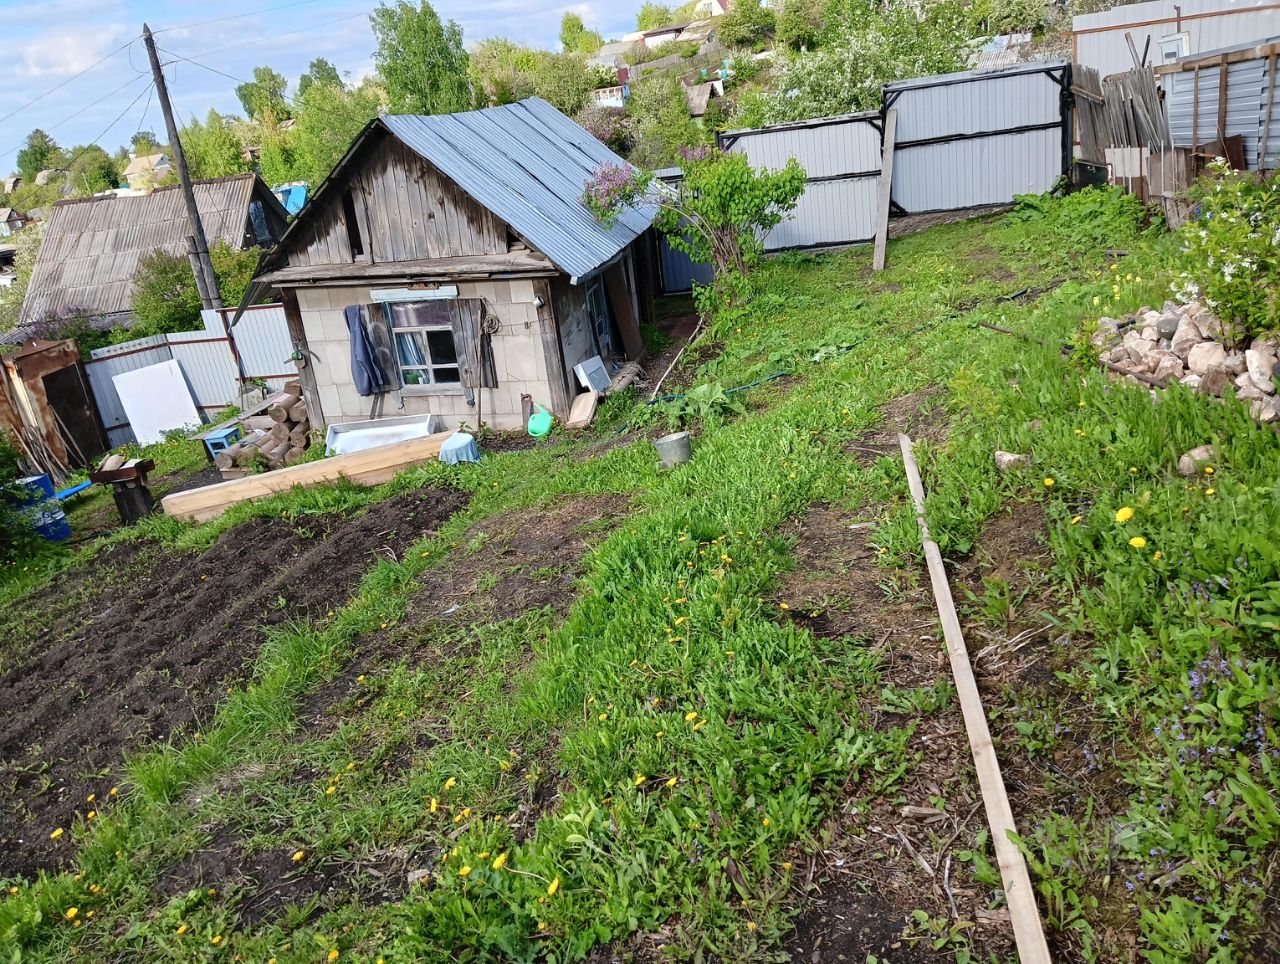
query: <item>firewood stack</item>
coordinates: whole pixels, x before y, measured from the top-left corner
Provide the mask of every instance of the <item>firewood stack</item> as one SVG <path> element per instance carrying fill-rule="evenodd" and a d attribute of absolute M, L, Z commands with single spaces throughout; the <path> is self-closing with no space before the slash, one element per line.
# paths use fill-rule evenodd
<path fill-rule="evenodd" d="M 245 433 L 240 441 L 217 454 L 214 464 L 219 468 L 224 479 L 238 478 L 260 469 L 273 470 L 299 462 L 310 444 L 310 426 L 306 402 L 301 396 L 301 385 L 297 380 L 286 383 L 281 394 L 267 409 L 265 415 L 248 419 L 244 423 Z"/>

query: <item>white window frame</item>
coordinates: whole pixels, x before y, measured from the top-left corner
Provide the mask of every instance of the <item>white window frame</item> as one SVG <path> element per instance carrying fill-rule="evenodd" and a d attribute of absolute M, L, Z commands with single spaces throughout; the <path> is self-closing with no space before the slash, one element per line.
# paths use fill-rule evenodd
<path fill-rule="evenodd" d="M 463 394 L 465 390 L 462 380 L 463 374 L 463 360 L 457 346 L 452 320 L 444 324 L 397 326 L 393 323 L 391 302 L 384 302 L 384 315 L 391 334 L 391 345 L 403 391 L 407 394 Z M 402 360 L 397 337 L 402 334 L 441 332 L 447 332 L 454 346 L 455 362 L 436 364 L 430 357 L 429 338 L 427 365 L 406 365 Z M 436 369 L 451 369 L 457 372 L 456 381 L 438 381 L 436 374 Z M 428 382 L 410 382 L 404 377 L 406 372 L 427 372 Z M 446 300 L 437 298 L 422 298 L 413 302 L 397 301 L 402 304 L 412 304 Z"/>

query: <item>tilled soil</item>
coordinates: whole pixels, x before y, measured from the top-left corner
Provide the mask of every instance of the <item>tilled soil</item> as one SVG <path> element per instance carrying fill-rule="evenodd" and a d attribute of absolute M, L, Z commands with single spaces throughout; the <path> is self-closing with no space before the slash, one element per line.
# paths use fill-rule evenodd
<path fill-rule="evenodd" d="M 70 852 L 69 833 L 54 841 L 49 835 L 92 807 L 85 802 L 91 792 L 103 799 L 124 756 L 148 744 L 210 721 L 226 687 L 247 677 L 263 638 L 261 628 L 318 615 L 344 604 L 378 555 L 395 558 L 466 503 L 466 496 L 449 490 L 422 490 L 390 499 L 357 516 L 331 515 L 296 521 L 258 518 L 225 532 L 213 546 L 196 556 L 165 553 L 142 541 L 113 548 L 20 604 L 31 613 L 58 612 L 21 645 L 9 645 L 0 684 L 0 877 L 58 868 Z"/>

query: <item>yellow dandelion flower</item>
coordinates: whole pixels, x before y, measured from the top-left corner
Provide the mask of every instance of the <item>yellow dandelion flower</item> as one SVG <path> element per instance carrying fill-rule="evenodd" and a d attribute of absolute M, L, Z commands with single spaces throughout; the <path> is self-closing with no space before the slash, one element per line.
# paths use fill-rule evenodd
<path fill-rule="evenodd" d="M 457 781 L 455 777 L 450 777 L 445 783 L 443 789 L 446 791 L 450 790 L 457 786 Z"/>
<path fill-rule="evenodd" d="M 602 722 L 608 719 L 608 714 L 603 712 L 598 715 L 598 720 Z"/>
<path fill-rule="evenodd" d="M 1213 475 L 1215 471 L 1212 466 L 1205 466 L 1203 470 L 1206 475 Z"/>
<path fill-rule="evenodd" d="M 176 933 L 179 935 L 183 935 L 187 932 L 189 928 L 187 924 L 182 924 L 177 928 Z"/>
<path fill-rule="evenodd" d="M 94 803 L 96 799 L 96 794 L 91 793 L 86 797 L 86 802 L 90 804 Z"/>
<path fill-rule="evenodd" d="M 1078 437 L 1082 437 L 1086 434 L 1084 430 L 1078 428 L 1074 430 L 1074 434 Z"/>
<path fill-rule="evenodd" d="M 340 955 L 340 951 L 336 948 L 331 948 L 327 955 L 327 959 L 331 964 L 339 959 Z"/>
<path fill-rule="evenodd" d="M 87 814 L 87 820 L 91 821 L 95 819 L 97 815 L 96 810 L 90 810 Z"/>
<path fill-rule="evenodd" d="M 1095 307 L 1100 305 L 1101 301 L 1100 297 L 1095 295 L 1092 299 L 1092 303 Z"/>
<path fill-rule="evenodd" d="M 674 788 L 678 782 L 678 778 L 673 776 L 665 782 L 668 788 Z"/>
<path fill-rule="evenodd" d="M 634 779 L 634 785 L 637 787 L 643 786 L 647 782 L 647 778 L 643 774 L 637 775 Z"/>
<path fill-rule="evenodd" d="M 302 850 L 297 850 L 292 856 L 292 862 L 296 864 L 302 862 L 305 858 L 305 852 Z"/>
<path fill-rule="evenodd" d="M 363 674 L 361 674 L 357 676 L 357 682 L 363 683 L 367 677 Z"/>
<path fill-rule="evenodd" d="M 684 718 L 686 722 L 692 722 L 698 717 L 698 713 L 695 711 L 690 711 L 686 713 Z"/>
<path fill-rule="evenodd" d="M 331 796 L 335 794 L 337 789 L 336 785 L 331 784 L 326 787 L 325 794 Z"/>
<path fill-rule="evenodd" d="M 500 760 L 499 763 L 500 769 L 504 772 L 509 772 L 511 768 L 511 764 L 505 760 Z"/>
<path fill-rule="evenodd" d="M 119 791 L 117 787 L 114 786 L 109 789 L 109 796 L 113 797 L 117 796 Z"/>
<path fill-rule="evenodd" d="M 469 876 L 473 869 L 468 865 L 463 865 L 465 866 L 460 867 L 458 873 L 460 877 L 465 877 Z"/>
<path fill-rule="evenodd" d="M 1079 524 L 1083 516 L 1077 515 L 1071 518 L 1070 523 L 1071 525 L 1075 525 Z"/>
<path fill-rule="evenodd" d="M 211 943 L 216 946 L 221 944 L 223 940 L 223 935 L 216 935 L 211 938 Z"/>
<path fill-rule="evenodd" d="M 779 608 L 784 611 L 790 609 L 789 605 L 785 602 L 779 602 Z"/>
<path fill-rule="evenodd" d="M 1046 488 L 1051 488 L 1055 485 L 1055 480 L 1050 477 L 1046 477 L 1043 479 L 1043 483 Z"/>
<path fill-rule="evenodd" d="M 1160 550 L 1156 550 L 1153 554 L 1153 559 L 1158 561 L 1164 558 L 1164 553 Z"/>
<path fill-rule="evenodd" d="M 1129 540 L 1129 545 L 1134 548 L 1141 549 L 1146 547 L 1147 541 L 1144 537 L 1136 536 Z"/>
<path fill-rule="evenodd" d="M 629 662 L 629 667 L 633 668 L 638 665 L 638 659 L 634 659 Z"/>
<path fill-rule="evenodd" d="M 64 828 L 57 828 L 50 834 L 50 838 L 56 840 L 62 837 L 64 833 Z"/>
<path fill-rule="evenodd" d="M 209 888 L 207 891 L 208 896 L 216 896 L 217 892 L 216 888 Z"/>
<path fill-rule="evenodd" d="M 79 912 L 78 908 L 73 906 L 68 909 L 65 913 L 66 920 L 74 920 L 78 916 Z"/>
<path fill-rule="evenodd" d="M 1128 506 L 1124 506 L 1115 512 L 1115 519 L 1118 524 L 1123 524 L 1132 519 L 1135 513 L 1134 509 Z"/>
<path fill-rule="evenodd" d="M 547 896 L 553 896 L 558 892 L 560 885 L 560 880 L 558 876 L 548 885 L 547 892 Z"/>
<path fill-rule="evenodd" d="M 785 872 L 790 872 L 792 868 L 792 864 L 789 860 L 782 863 L 782 870 Z"/>
<path fill-rule="evenodd" d="M 659 730 L 655 735 L 655 739 L 662 739 L 665 735 L 665 730 Z"/>
<path fill-rule="evenodd" d="M 747 924 L 748 931 L 753 932 L 757 929 L 757 924 L 753 921 L 749 921 Z"/>
<path fill-rule="evenodd" d="M 1214 495 L 1216 490 L 1213 488 L 1207 488 L 1203 491 L 1206 496 L 1210 496 Z"/>
<path fill-rule="evenodd" d="M 439 806 L 439 802 L 437 798 L 431 797 L 429 804 L 429 812 L 433 814 L 437 812 Z"/>
<path fill-rule="evenodd" d="M 493 870 L 501 870 L 506 864 L 508 860 L 508 852 L 503 852 L 493 859 L 492 866 Z"/>
<path fill-rule="evenodd" d="M 762 818 L 762 826 L 766 827 L 770 826 L 771 820 L 767 817 Z"/>
<path fill-rule="evenodd" d="M 725 651 L 725 655 L 729 658 L 733 658 L 735 655 L 735 651 L 731 649 Z"/>
<path fill-rule="evenodd" d="M 705 726 L 707 721 L 704 719 L 698 721 L 692 728 L 692 732 L 697 732 Z"/>
<path fill-rule="evenodd" d="M 689 617 L 685 616 L 679 616 L 675 621 L 676 626 L 682 625 L 683 623 L 687 622 Z"/>

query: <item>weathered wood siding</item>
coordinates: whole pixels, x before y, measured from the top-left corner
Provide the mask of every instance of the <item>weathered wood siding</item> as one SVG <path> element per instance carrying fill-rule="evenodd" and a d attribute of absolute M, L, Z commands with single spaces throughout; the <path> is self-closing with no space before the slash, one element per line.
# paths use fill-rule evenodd
<path fill-rule="evenodd" d="M 507 226 L 472 199 L 436 169 L 392 137 L 383 137 L 370 145 L 368 157 L 357 160 L 346 187 L 350 189 L 365 253 L 358 260 L 351 251 L 341 191 L 333 191 L 289 252 L 289 266 L 341 264 L 359 260 L 393 262 L 504 253 L 508 251 Z"/>

